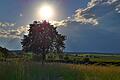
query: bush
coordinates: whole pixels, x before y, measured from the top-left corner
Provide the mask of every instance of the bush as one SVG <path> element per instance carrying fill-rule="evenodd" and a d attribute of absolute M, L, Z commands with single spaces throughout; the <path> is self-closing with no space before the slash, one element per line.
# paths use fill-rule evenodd
<path fill-rule="evenodd" d="M 64 58 L 65 61 L 69 61 L 69 56 L 67 54 Z"/>
<path fill-rule="evenodd" d="M 42 61 L 42 56 L 40 55 L 33 55 L 33 59 L 32 57 L 33 61 Z"/>
<path fill-rule="evenodd" d="M 63 54 L 59 54 L 59 59 L 63 59 L 62 60 L 64 59 L 64 55 Z"/>
<path fill-rule="evenodd" d="M 33 55 L 31 53 L 27 53 L 23 55 L 23 59 L 26 61 L 29 61 L 33 59 Z"/>
<path fill-rule="evenodd" d="M 88 58 L 83 58 L 83 62 L 90 62 L 90 59 Z"/>

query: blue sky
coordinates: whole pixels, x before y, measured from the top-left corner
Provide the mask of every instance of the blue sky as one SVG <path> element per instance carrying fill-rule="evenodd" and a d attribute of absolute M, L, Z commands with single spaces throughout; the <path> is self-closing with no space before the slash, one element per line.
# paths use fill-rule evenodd
<path fill-rule="evenodd" d="M 0 46 L 5 47 L 9 49 L 21 49 L 20 39 L 22 38 L 23 34 L 27 32 L 28 27 L 27 25 L 31 23 L 35 20 L 38 20 L 38 16 L 36 16 L 36 8 L 44 3 L 47 3 L 54 6 L 55 10 L 56 9 L 54 13 L 56 14 L 54 21 L 54 26 L 58 27 L 58 31 L 62 34 L 66 35 L 67 37 L 66 43 L 66 47 L 65 51 L 73 51 L 78 52 L 82 51 L 87 52 L 115 52 L 119 53 L 120 51 L 120 1 L 118 0 L 1 0 L 0 3 Z"/>

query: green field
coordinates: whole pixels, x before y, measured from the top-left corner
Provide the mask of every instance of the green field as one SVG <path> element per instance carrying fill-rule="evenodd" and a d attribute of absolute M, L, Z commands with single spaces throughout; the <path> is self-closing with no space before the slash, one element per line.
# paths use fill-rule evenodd
<path fill-rule="evenodd" d="M 72 54 L 68 55 L 69 59 L 72 60 L 82 61 L 83 59 L 87 57 L 88 59 L 89 57 L 90 61 L 101 62 L 120 62 L 120 55 L 118 54 L 93 54 L 95 53 L 91 54 L 86 54 L 82 53 L 80 54 Z"/>

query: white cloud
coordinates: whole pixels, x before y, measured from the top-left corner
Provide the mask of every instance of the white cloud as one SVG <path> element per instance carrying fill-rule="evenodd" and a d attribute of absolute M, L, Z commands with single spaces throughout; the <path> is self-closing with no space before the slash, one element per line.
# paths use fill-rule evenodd
<path fill-rule="evenodd" d="M 55 21 L 51 22 L 56 26 L 58 27 L 61 26 L 65 26 L 70 23 L 75 22 L 82 24 L 89 24 L 94 25 L 98 25 L 99 22 L 98 21 L 95 17 L 95 14 L 89 13 L 88 11 L 97 4 L 97 0 L 91 0 L 91 2 L 88 2 L 88 3 L 87 7 L 83 9 L 84 8 L 81 8 L 77 9 L 73 15 L 71 16 L 73 17 L 67 17 L 69 18 L 59 21 Z M 84 16 L 89 16 L 89 18 L 88 18 Z"/>
<path fill-rule="evenodd" d="M 22 17 L 23 15 L 24 14 L 20 13 L 19 16 Z"/>
<path fill-rule="evenodd" d="M 117 5 L 115 10 L 119 13 L 120 13 L 120 4 L 118 5 Z"/>
<path fill-rule="evenodd" d="M 56 27 L 62 27 L 67 26 L 67 25 L 69 21 L 66 19 L 65 20 L 57 21 L 52 21 L 51 23 Z"/>
<path fill-rule="evenodd" d="M 107 2 L 105 3 L 112 4 L 118 1 L 119 0 L 107 0 Z"/>
<path fill-rule="evenodd" d="M 95 18 L 95 14 L 92 14 L 87 12 L 88 8 L 84 8 L 86 9 L 79 9 L 75 11 L 76 13 L 74 15 L 74 19 L 76 22 L 80 22 L 82 24 L 88 24 L 97 25 L 98 23 L 97 19 Z M 84 17 L 87 16 L 86 15 L 90 17 L 88 18 Z"/>
<path fill-rule="evenodd" d="M 0 22 L 0 27 L 10 27 L 15 26 L 15 23 L 11 23 L 5 22 Z"/>
<path fill-rule="evenodd" d="M 120 0 L 91 0 L 88 5 L 91 7 L 91 8 L 100 4 L 106 4 L 112 6 L 113 6 L 114 10 L 118 11 L 119 14 L 120 8 Z"/>
<path fill-rule="evenodd" d="M 5 22 L 6 23 L 0 23 L 1 27 L 0 28 L 0 37 L 13 38 L 21 38 L 24 34 L 28 33 L 29 26 L 28 25 L 24 26 L 16 27 L 13 23 L 9 23 Z"/>
<path fill-rule="evenodd" d="M 98 20 L 99 16 L 95 16 L 97 15 L 91 11 L 92 9 L 98 6 L 101 7 L 104 5 L 108 5 L 113 7 L 113 9 L 119 13 L 120 13 L 120 0 L 90 0 L 88 3 L 86 8 L 80 8 L 75 11 L 75 15 L 74 13 L 73 15 L 70 19 L 70 16 L 69 19 L 65 19 L 60 21 L 54 21 L 55 26 L 59 26 L 57 27 L 61 26 L 65 26 L 70 23 L 73 22 L 79 22 L 81 24 L 85 24 L 98 25 L 99 23 L 99 18 Z"/>

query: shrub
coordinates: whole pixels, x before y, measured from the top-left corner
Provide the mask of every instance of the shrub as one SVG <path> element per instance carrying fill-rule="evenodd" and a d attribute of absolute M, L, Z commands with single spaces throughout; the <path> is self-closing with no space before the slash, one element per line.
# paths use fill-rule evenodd
<path fill-rule="evenodd" d="M 65 61 L 69 61 L 69 56 L 67 54 L 64 58 Z"/>
<path fill-rule="evenodd" d="M 83 62 L 90 62 L 90 59 L 88 58 L 83 58 Z"/>
<path fill-rule="evenodd" d="M 33 55 L 33 59 L 32 57 L 33 61 L 42 61 L 42 56 L 40 55 Z"/>
<path fill-rule="evenodd" d="M 29 61 L 33 59 L 33 57 L 32 53 L 27 53 L 22 55 L 24 56 L 22 57 L 25 61 Z"/>

